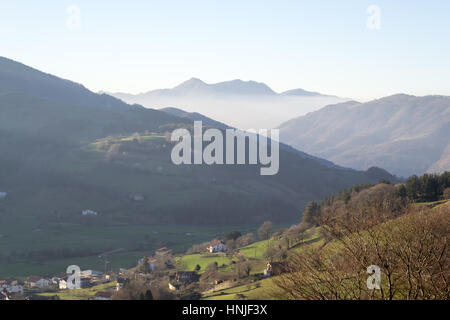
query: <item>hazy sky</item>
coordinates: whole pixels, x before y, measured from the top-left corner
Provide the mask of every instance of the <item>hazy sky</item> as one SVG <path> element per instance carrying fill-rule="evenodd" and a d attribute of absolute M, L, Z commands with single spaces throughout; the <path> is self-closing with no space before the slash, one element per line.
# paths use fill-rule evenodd
<path fill-rule="evenodd" d="M 420 0 L 399 1 L 387 0 L 323 0 L 319 1 L 193 0 L 168 1 L 44 0 L 0 0 L 0 54 L 50 73 L 82 83 L 92 90 L 119 91 L 136 93 L 158 88 L 172 87 L 194 76 L 211 83 L 238 78 L 264 82 L 277 91 L 300 88 L 364 100 L 401 92 L 418 95 L 433 94 L 450 95 L 450 0 Z M 372 19 L 371 29 L 367 24 L 368 17 L 367 8 L 375 4 L 381 11 L 380 29 L 374 29 L 377 20 Z M 78 6 L 81 13 L 78 25 L 75 9 L 67 11 L 70 5 Z"/>

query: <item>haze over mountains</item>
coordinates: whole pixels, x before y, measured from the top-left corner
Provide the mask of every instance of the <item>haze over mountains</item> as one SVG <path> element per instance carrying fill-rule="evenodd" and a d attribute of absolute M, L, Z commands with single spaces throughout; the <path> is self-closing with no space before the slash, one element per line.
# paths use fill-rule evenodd
<path fill-rule="evenodd" d="M 196 112 L 242 130 L 253 129 L 264 129 L 275 128 L 285 121 L 318 109 L 329 104 L 347 101 L 344 99 L 299 89 L 290 90 L 282 93 L 277 93 L 265 84 L 253 81 L 234 80 L 212 84 L 208 84 L 197 78 L 193 78 L 171 89 L 161 89 L 135 95 L 124 93 L 110 93 L 114 96 L 128 103 L 136 103 L 151 108 L 161 108 L 174 107 L 182 109 L 188 112 Z"/>
<path fill-rule="evenodd" d="M 379 166 L 394 174 L 405 177 L 415 174 L 422 174 L 426 172 L 441 172 L 450 169 L 450 97 L 442 96 L 430 96 L 420 97 L 400 94 L 364 103 L 359 103 L 354 101 L 328 106 L 322 109 L 289 121 L 281 125 L 280 140 L 296 148 L 316 156 L 324 158 L 342 166 L 363 170 L 373 166 Z"/>
<path fill-rule="evenodd" d="M 314 199 L 320 199 L 343 188 L 359 183 L 377 182 L 381 179 L 396 180 L 382 169 L 372 169 L 366 172 L 340 169 L 327 162 L 286 147 L 280 149 L 280 173 L 272 177 L 260 177 L 259 166 L 176 166 L 172 164 L 170 154 L 173 144 L 165 138 L 174 128 L 192 128 L 193 118 L 173 115 L 161 111 L 123 104 L 105 95 L 97 95 L 76 84 L 43 73 L 8 59 L 2 59 L 0 66 L 1 91 L 0 98 L 0 175 L 1 189 L 10 193 L 5 211 L 16 213 L 10 219 L 42 219 L 49 223 L 53 222 L 52 213 L 58 212 L 67 219 L 67 223 L 74 223 L 82 209 L 90 208 L 101 212 L 108 217 L 107 223 L 179 223 L 198 224 L 259 222 L 269 219 L 276 221 L 295 221 L 307 202 Z M 146 200 L 138 204 L 129 201 L 130 194 L 143 194 Z M 103 101 L 116 101 L 118 107 L 113 108 Z M 142 138 L 132 138 L 133 133 L 139 133 Z M 67 104 L 62 101 L 65 96 L 69 97 Z"/>

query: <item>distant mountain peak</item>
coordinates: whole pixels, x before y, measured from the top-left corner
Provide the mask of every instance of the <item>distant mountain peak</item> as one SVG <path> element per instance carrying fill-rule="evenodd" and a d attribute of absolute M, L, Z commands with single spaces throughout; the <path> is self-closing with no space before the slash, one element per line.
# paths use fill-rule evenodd
<path fill-rule="evenodd" d="M 294 89 L 290 90 L 280 93 L 280 95 L 289 96 L 312 96 L 310 97 L 318 96 L 322 96 L 333 97 L 329 95 L 325 95 L 318 92 L 309 91 L 299 88 L 298 89 Z"/>
<path fill-rule="evenodd" d="M 186 81 L 185 81 L 174 88 L 176 91 L 176 89 L 189 90 L 193 90 L 197 88 L 205 87 L 209 86 L 206 83 L 199 79 L 193 77 Z"/>

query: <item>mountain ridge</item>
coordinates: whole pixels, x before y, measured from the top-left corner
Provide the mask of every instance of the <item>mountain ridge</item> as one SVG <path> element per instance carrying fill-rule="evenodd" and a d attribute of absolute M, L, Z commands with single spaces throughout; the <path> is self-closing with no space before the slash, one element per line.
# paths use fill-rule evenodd
<path fill-rule="evenodd" d="M 110 92 L 100 91 L 100 93 L 106 93 L 115 96 L 125 96 L 129 97 L 134 96 L 142 96 L 165 93 L 178 94 L 186 94 L 185 91 L 192 90 L 188 94 L 195 93 L 195 90 L 204 90 L 211 94 L 254 95 L 266 95 L 271 96 L 275 95 L 286 96 L 310 96 L 339 97 L 306 90 L 299 88 L 289 90 L 278 93 L 273 90 L 265 83 L 252 80 L 246 81 L 239 79 L 225 81 L 214 83 L 208 83 L 196 77 L 193 77 L 171 88 L 164 88 L 151 90 L 136 94 L 132 94 L 124 92 Z"/>
<path fill-rule="evenodd" d="M 382 167 L 395 174 L 402 176 L 425 173 L 432 169 L 434 163 L 440 162 L 436 167 L 450 169 L 450 163 L 439 161 L 445 151 L 448 144 L 446 137 L 450 136 L 450 97 L 439 95 L 435 95 L 419 97 L 403 94 L 397 94 L 363 103 L 353 101 L 326 106 L 322 109 L 297 118 L 291 119 L 280 126 L 281 141 L 319 157 L 327 159 L 341 166 L 364 170 L 371 166 Z"/>

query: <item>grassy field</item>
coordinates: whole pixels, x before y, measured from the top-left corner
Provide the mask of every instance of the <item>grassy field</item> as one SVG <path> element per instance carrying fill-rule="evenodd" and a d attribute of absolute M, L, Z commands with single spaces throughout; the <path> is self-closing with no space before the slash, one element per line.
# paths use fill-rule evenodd
<path fill-rule="evenodd" d="M 269 248 L 271 244 L 271 240 L 266 240 L 262 241 L 256 242 L 248 246 L 240 248 L 239 251 L 241 254 L 248 258 L 261 259 L 265 258 L 264 257 L 264 252 Z"/>
<path fill-rule="evenodd" d="M 206 294 L 203 297 L 204 300 L 236 300 L 240 299 L 257 300 L 268 300 L 275 299 L 272 294 L 272 290 L 274 290 L 273 282 L 273 278 L 267 278 L 250 284 L 246 284 L 218 291 L 212 293 Z"/>
<path fill-rule="evenodd" d="M 225 233 L 234 230 L 242 230 L 242 232 L 253 232 L 253 226 L 192 226 L 176 225 L 134 226 L 89 226 L 65 225 L 62 231 L 55 230 L 51 227 L 41 226 L 39 230 L 35 224 L 9 226 L 1 224 L 0 229 L 0 255 L 9 254 L 13 256 L 7 260 L 0 260 L 0 278 L 12 277 L 21 279 L 31 275 L 49 276 L 64 272 L 68 266 L 73 264 L 78 265 L 83 269 L 94 269 L 104 271 L 104 261 L 98 258 L 98 254 L 112 250 L 123 249 L 122 251 L 108 257 L 112 268 L 115 272 L 120 268 L 129 268 L 135 266 L 139 257 L 152 255 L 156 249 L 165 246 L 173 248 L 175 253 L 184 252 L 193 245 L 219 237 Z M 48 259 L 35 258 L 22 255 L 29 253 L 41 252 L 41 250 L 59 250 L 69 248 L 73 250 L 81 250 L 88 248 L 95 253 L 84 256 L 76 256 L 72 258 Z M 209 259 L 203 259 L 200 263 L 202 267 L 210 262 Z M 189 268 L 195 268 L 196 264 L 192 267 L 193 262 L 187 261 Z"/>
<path fill-rule="evenodd" d="M 217 261 L 219 267 L 219 271 L 226 272 L 231 270 L 231 259 L 227 255 L 223 253 L 213 254 L 205 253 L 200 254 L 196 254 L 188 255 L 183 256 L 177 260 L 177 265 L 178 263 L 177 269 L 181 271 L 194 271 L 198 264 L 201 268 L 199 271 L 200 274 L 206 270 L 207 266 Z"/>
<path fill-rule="evenodd" d="M 97 292 L 102 292 L 107 291 L 113 289 L 116 285 L 116 281 L 111 282 L 95 286 L 91 288 L 84 289 L 68 290 L 62 290 L 54 292 L 42 293 L 38 294 L 38 296 L 47 297 L 51 297 L 58 296 L 60 300 L 88 300 L 94 297 Z"/>

